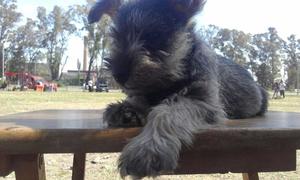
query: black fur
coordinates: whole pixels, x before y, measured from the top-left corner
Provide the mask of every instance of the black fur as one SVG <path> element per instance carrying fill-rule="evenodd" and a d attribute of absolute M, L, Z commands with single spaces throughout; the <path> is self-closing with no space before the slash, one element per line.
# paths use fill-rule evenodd
<path fill-rule="evenodd" d="M 120 1 L 114 0 L 114 5 L 99 7 L 110 0 L 100 0 L 90 12 L 91 22 L 97 20 L 105 13 L 113 16 L 111 56 L 107 61 L 114 77 L 124 90 L 128 97 L 125 101 L 108 106 L 103 118 L 109 125 L 125 127 L 130 126 L 144 126 L 143 131 L 125 147 L 119 160 L 119 167 L 122 177 L 129 175 L 140 178 L 146 176 L 157 176 L 162 172 L 174 170 L 177 166 L 177 162 L 180 150 L 184 146 L 192 145 L 193 136 L 200 129 L 229 118 L 247 118 L 264 114 L 267 110 L 268 97 L 266 91 L 256 84 L 249 73 L 243 68 L 232 61 L 219 56 L 210 50 L 206 46 L 191 29 L 189 21 L 203 6 L 205 1 L 201 0 L 132 0 L 119 7 Z"/>

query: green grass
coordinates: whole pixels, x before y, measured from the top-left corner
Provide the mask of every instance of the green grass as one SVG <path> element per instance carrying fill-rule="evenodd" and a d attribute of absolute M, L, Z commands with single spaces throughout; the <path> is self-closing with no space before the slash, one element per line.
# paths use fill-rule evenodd
<path fill-rule="evenodd" d="M 55 93 L 51 93 L 43 92 L 43 93 L 31 91 L 25 92 L 14 92 L 0 91 L 0 100 L 1 106 L 0 111 L 0 115 L 5 115 L 14 113 L 45 109 L 97 109 L 104 108 L 108 104 L 125 98 L 125 94 L 115 92 L 111 93 L 93 93 L 77 91 L 77 92 L 60 91 Z M 284 99 L 270 99 L 269 104 L 269 110 L 274 111 L 300 112 L 300 96 L 293 95 L 289 95 Z"/>
<path fill-rule="evenodd" d="M 1 106 L 0 111 L 0 115 L 5 115 L 20 112 L 24 112 L 36 110 L 47 109 L 97 109 L 104 108 L 108 103 L 115 102 L 124 98 L 124 94 L 120 93 L 100 93 L 78 92 L 58 92 L 54 93 L 29 91 L 27 92 L 14 92 L 0 91 L 0 100 Z"/>
<path fill-rule="evenodd" d="M 269 102 L 269 110 L 272 111 L 276 111 L 293 112 L 300 112 L 300 96 L 293 95 L 289 95 L 285 97 L 287 98 L 281 99 L 271 99 Z"/>

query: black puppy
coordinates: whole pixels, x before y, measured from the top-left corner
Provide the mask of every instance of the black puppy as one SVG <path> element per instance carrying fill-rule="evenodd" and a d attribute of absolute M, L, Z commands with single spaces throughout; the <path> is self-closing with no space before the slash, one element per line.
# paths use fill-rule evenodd
<path fill-rule="evenodd" d="M 146 176 L 156 176 L 165 171 L 171 171 L 176 169 L 179 153 L 183 145 L 188 146 L 192 144 L 193 136 L 198 130 L 216 122 L 220 122 L 227 118 L 245 118 L 264 114 L 267 109 L 267 93 L 255 83 L 250 74 L 244 69 L 230 60 L 220 57 L 210 50 L 205 45 L 190 28 L 189 21 L 204 5 L 204 0 L 133 0 L 123 3 L 119 0 L 99 0 L 90 11 L 89 20 L 92 23 L 99 20 L 104 13 L 113 17 L 111 56 L 108 60 L 108 64 L 114 77 L 124 90 L 128 97 L 124 102 L 109 105 L 104 115 L 104 119 L 111 126 L 144 126 L 143 131 L 125 147 L 119 160 L 119 167 L 121 176 L 131 175 L 140 178 Z"/>

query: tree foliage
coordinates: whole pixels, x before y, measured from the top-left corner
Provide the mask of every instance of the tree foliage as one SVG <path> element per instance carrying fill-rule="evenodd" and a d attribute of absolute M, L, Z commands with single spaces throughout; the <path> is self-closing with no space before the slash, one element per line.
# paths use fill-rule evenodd
<path fill-rule="evenodd" d="M 208 26 L 208 27 L 200 29 L 200 33 L 205 41 L 218 53 L 228 58 L 233 60 L 247 69 L 248 69 L 261 85 L 266 88 L 271 88 L 275 80 L 283 78 L 285 76 L 281 72 L 283 69 L 287 75 L 287 86 L 292 89 L 297 87 L 297 75 L 299 78 L 299 73 L 300 44 L 300 40 L 297 40 L 295 35 L 291 35 L 286 41 L 278 35 L 277 30 L 271 26 L 267 32 L 258 34 L 247 34 L 241 31 L 222 28 L 212 25 Z"/>
<path fill-rule="evenodd" d="M 245 33 L 241 31 L 225 29 L 221 29 L 218 34 L 218 39 L 217 43 L 214 44 L 215 48 L 217 48 L 221 50 L 222 54 L 226 57 L 230 59 L 232 59 L 237 63 L 245 67 L 247 66 L 247 55 L 249 47 L 249 41 L 251 37 L 249 34 L 245 34 Z"/>
<path fill-rule="evenodd" d="M 271 72 L 270 77 L 269 76 L 271 82 L 274 82 L 275 79 L 280 77 L 281 60 L 281 56 L 280 51 L 282 49 L 283 43 L 282 45 L 283 40 L 279 37 L 275 28 L 269 28 L 267 33 L 259 34 L 253 36 L 253 43 L 257 48 L 257 58 L 258 56 L 260 63 L 264 63 L 268 66 L 269 66 Z"/>
<path fill-rule="evenodd" d="M 26 25 L 22 25 L 12 32 L 8 39 L 9 39 L 10 44 L 6 51 L 7 51 L 9 55 L 8 59 L 10 63 L 10 70 L 16 72 L 20 72 L 25 71 L 25 63 L 33 64 L 43 59 L 43 53 L 40 47 L 40 43 L 39 40 L 40 33 L 36 27 L 36 21 L 35 21 L 31 19 L 27 19 Z M 36 73 L 36 68 L 34 67 L 30 67 L 29 66 L 28 71 L 32 73 Z"/>
<path fill-rule="evenodd" d="M 90 79 L 90 72 L 93 70 L 97 71 L 98 77 L 99 78 L 101 78 L 104 66 L 104 57 L 108 50 L 109 40 L 108 32 L 109 30 L 109 24 L 111 23 L 111 19 L 107 16 L 104 16 L 99 23 L 93 24 L 89 24 L 87 18 L 89 10 L 90 9 L 86 6 L 75 6 L 74 10 L 76 15 L 77 15 L 78 23 L 82 25 L 81 30 L 87 33 L 86 37 L 88 43 L 89 61 L 88 74 L 86 78 L 86 84 Z M 88 1 L 89 3 L 93 3 L 93 1 Z M 92 68 L 95 67 L 95 69 Z M 99 61 L 100 58 L 100 63 Z"/>
<path fill-rule="evenodd" d="M 299 70 L 300 50 L 300 41 L 299 39 L 297 40 L 295 35 L 292 35 L 288 37 L 287 42 L 284 43 L 284 50 L 287 56 L 285 60 L 284 58 L 285 70 L 288 76 L 287 82 L 287 86 L 291 89 L 299 89 L 299 83 L 300 75 Z"/>
<path fill-rule="evenodd" d="M 15 0 L 0 0 L 0 61 L 1 59 L 0 63 L 2 66 L 2 61 L 4 61 L 5 60 L 1 58 L 4 57 L 2 49 L 4 49 L 4 44 L 8 42 L 9 42 L 8 38 L 16 27 L 16 24 L 20 21 L 21 15 L 21 13 L 17 12 L 17 1 Z M 0 68 L 1 72 L 2 70 L 2 68 Z M 2 71 L 1 74 L 2 76 Z"/>
<path fill-rule="evenodd" d="M 20 21 L 21 15 L 21 13 L 17 12 L 17 1 L 15 0 L 0 0 L 0 25 L 1 23 L 0 30 L 0 42 L 3 43 L 8 37 L 12 30 L 16 28 L 16 23 Z"/>
<path fill-rule="evenodd" d="M 77 28 L 73 21 L 73 15 L 71 10 L 66 11 L 56 5 L 53 9 L 48 15 L 45 8 L 41 7 L 38 8 L 38 20 L 37 24 L 38 28 L 42 35 L 41 35 L 40 39 L 42 43 L 41 46 L 46 50 L 46 54 L 47 62 L 49 66 L 52 80 L 59 80 L 60 67 L 64 64 L 63 58 L 67 58 L 63 55 L 67 49 L 69 37 L 76 32 Z"/>

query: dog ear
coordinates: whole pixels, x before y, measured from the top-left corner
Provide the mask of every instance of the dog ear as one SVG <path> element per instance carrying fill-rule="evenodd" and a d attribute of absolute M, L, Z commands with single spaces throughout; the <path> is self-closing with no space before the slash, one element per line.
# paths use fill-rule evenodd
<path fill-rule="evenodd" d="M 96 22 L 100 20 L 103 14 L 106 14 L 112 17 L 114 16 L 121 5 L 123 0 L 98 0 L 97 2 L 91 9 L 88 16 L 88 22 L 91 24 Z"/>
<path fill-rule="evenodd" d="M 202 10 L 206 2 L 206 0 L 168 0 L 171 6 L 179 13 L 180 13 L 188 19 L 189 19 Z"/>

